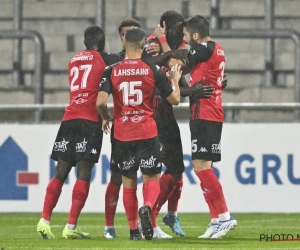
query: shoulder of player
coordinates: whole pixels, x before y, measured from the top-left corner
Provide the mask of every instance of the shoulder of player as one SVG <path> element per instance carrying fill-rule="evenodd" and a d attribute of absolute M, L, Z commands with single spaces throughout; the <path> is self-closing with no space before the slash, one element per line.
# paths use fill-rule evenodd
<path fill-rule="evenodd" d="M 161 67 L 157 65 L 150 62 L 145 61 L 147 60 L 141 59 L 141 61 L 149 67 L 153 73 L 158 72 L 156 71 L 161 71 Z"/>
<path fill-rule="evenodd" d="M 192 55 L 198 52 L 205 51 L 203 50 L 208 51 L 214 51 L 215 48 L 217 43 L 216 43 L 213 41 L 209 41 L 207 42 L 203 42 L 194 46 L 194 47 L 190 49 L 190 54 L 192 54 Z"/>
<path fill-rule="evenodd" d="M 115 64 L 116 63 L 122 60 L 122 57 L 121 59 L 120 55 L 112 53 L 102 52 L 98 52 L 99 54 L 102 58 L 106 64 L 107 65 Z"/>

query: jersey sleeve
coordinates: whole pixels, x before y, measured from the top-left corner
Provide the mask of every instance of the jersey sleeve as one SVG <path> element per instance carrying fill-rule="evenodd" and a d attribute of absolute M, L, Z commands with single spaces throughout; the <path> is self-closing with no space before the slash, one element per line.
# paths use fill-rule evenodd
<path fill-rule="evenodd" d="M 205 43 L 207 42 L 202 42 L 204 43 L 199 44 L 195 47 L 191 49 L 190 50 L 188 54 L 188 65 L 190 69 L 192 69 L 197 65 L 202 62 L 204 62 L 208 60 L 213 54 L 215 46 L 215 43 L 211 42 Z"/>
<path fill-rule="evenodd" d="M 100 52 L 101 55 L 104 61 L 107 66 L 114 64 L 122 60 L 121 56 L 117 54 L 108 53 L 104 52 Z"/>
<path fill-rule="evenodd" d="M 173 91 L 173 90 L 169 83 L 168 79 L 159 66 L 151 64 L 148 64 L 152 71 L 154 76 L 155 82 L 155 86 L 159 91 L 161 96 L 164 97 L 168 97 Z"/>
<path fill-rule="evenodd" d="M 111 67 L 107 66 L 102 75 L 102 79 L 99 87 L 99 92 L 102 91 L 106 92 L 109 96 L 112 92 L 112 85 L 111 78 L 112 68 L 114 67 Z"/>

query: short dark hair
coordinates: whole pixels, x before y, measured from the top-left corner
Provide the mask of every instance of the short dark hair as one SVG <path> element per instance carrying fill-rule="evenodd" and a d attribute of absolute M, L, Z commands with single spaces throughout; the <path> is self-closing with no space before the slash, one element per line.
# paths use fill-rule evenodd
<path fill-rule="evenodd" d="M 127 19 L 123 19 L 120 24 L 118 28 L 119 35 L 121 33 L 121 29 L 124 27 L 132 27 L 132 26 L 134 27 L 141 28 L 141 23 L 140 25 L 139 21 L 133 18 L 125 18 Z"/>
<path fill-rule="evenodd" d="M 197 15 L 189 18 L 184 21 L 184 27 L 188 30 L 190 34 L 197 33 L 199 33 L 202 38 L 209 36 L 209 22 L 205 17 L 198 15 Z"/>
<path fill-rule="evenodd" d="M 135 27 L 131 27 L 133 28 L 128 29 L 125 34 L 125 42 L 131 43 L 132 44 L 136 44 L 138 46 L 141 44 L 139 43 L 145 40 L 145 31 L 143 29 Z"/>
<path fill-rule="evenodd" d="M 92 47 L 97 46 L 97 47 L 99 51 L 103 51 L 105 46 L 105 36 L 104 31 L 98 26 L 95 25 L 87 27 L 84 33 L 84 42 L 85 44 L 88 49 Z"/>
<path fill-rule="evenodd" d="M 183 26 L 184 18 L 180 13 L 176 11 L 171 10 L 165 12 L 161 15 L 160 22 L 160 26 L 163 27 L 163 22 L 165 22 L 166 26 L 166 35 L 167 41 L 171 49 L 178 49 L 181 44 L 183 40 Z"/>

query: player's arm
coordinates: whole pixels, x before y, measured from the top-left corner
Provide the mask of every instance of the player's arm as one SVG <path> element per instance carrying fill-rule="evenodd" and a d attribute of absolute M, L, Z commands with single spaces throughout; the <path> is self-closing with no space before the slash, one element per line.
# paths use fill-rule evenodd
<path fill-rule="evenodd" d="M 107 105 L 107 101 L 109 96 L 112 92 L 112 84 L 110 78 L 112 68 L 108 67 L 103 73 L 102 77 L 102 81 L 101 81 L 97 98 L 96 103 L 96 107 L 103 120 L 102 123 L 102 130 L 106 133 L 110 132 L 109 121 L 113 120 L 112 119 L 112 118 L 108 113 Z"/>
<path fill-rule="evenodd" d="M 165 29 L 166 25 L 164 21 L 163 23 L 163 27 L 162 28 L 159 24 L 158 26 L 155 30 L 154 33 L 159 40 L 160 43 L 163 51 L 164 53 L 170 51 L 171 51 L 171 50 L 167 42 L 166 36 L 165 33 Z"/>
<path fill-rule="evenodd" d="M 161 96 L 167 99 L 170 104 L 174 105 L 178 105 L 180 102 L 180 97 L 179 80 L 181 76 L 181 73 L 180 66 L 174 67 L 173 71 L 172 72 L 169 76 L 169 78 L 172 82 L 173 86 L 173 88 L 170 86 L 168 78 L 166 76 L 158 66 L 150 65 L 151 68 L 154 75 L 155 81 L 155 86 L 159 91 Z"/>

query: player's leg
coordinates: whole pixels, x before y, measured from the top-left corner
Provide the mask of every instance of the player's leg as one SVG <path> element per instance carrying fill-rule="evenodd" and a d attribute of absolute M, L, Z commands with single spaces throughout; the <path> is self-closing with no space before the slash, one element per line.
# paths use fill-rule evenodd
<path fill-rule="evenodd" d="M 119 198 L 120 187 L 122 183 L 122 178 L 121 174 L 113 170 L 112 164 L 111 167 L 111 171 L 112 169 L 110 181 L 107 186 L 105 196 L 105 225 L 104 234 L 103 232 L 104 237 L 109 239 L 117 237 L 114 226 L 114 219 Z"/>
<path fill-rule="evenodd" d="M 42 215 L 40 220 L 37 226 L 37 232 L 45 239 L 51 239 L 56 238 L 51 231 L 50 225 L 50 221 L 53 210 L 57 203 L 61 193 L 62 187 L 73 165 L 74 165 L 72 157 L 72 146 L 74 146 L 72 139 L 73 135 L 73 131 L 69 128 L 70 122 L 66 121 L 67 122 L 62 122 L 55 141 L 51 157 L 58 162 L 57 163 L 54 177 L 50 180 L 47 186 L 45 195 Z"/>
<path fill-rule="evenodd" d="M 138 228 L 138 202 L 136 193 L 137 189 L 137 176 L 136 172 L 134 173 L 126 173 L 122 176 L 123 188 L 123 202 L 128 222 L 130 229 L 130 240 L 140 240 L 143 238 L 142 237 Z"/>
<path fill-rule="evenodd" d="M 77 221 L 81 212 L 81 211 L 85 204 L 89 192 L 91 175 L 93 166 L 94 166 L 94 162 L 88 162 L 84 160 L 78 161 L 77 175 L 77 179 L 73 188 L 72 197 L 72 203 L 69 215 L 67 224 L 63 230 L 62 237 L 67 239 L 72 238 L 80 238 L 84 239 L 89 238 L 89 234 L 81 231 L 77 226 Z"/>
<path fill-rule="evenodd" d="M 104 234 L 103 232 L 104 237 L 109 239 L 118 237 L 116 235 L 116 234 L 114 226 L 114 219 L 116 211 L 118 201 L 119 197 L 120 187 L 122 183 L 122 177 L 120 171 L 120 170 L 115 162 L 114 157 L 114 141 L 115 143 L 114 136 L 114 126 L 112 126 L 111 131 L 111 159 L 110 163 L 111 175 L 110 181 L 107 186 L 105 196 L 105 225 Z"/>
<path fill-rule="evenodd" d="M 101 124 L 99 123 L 81 119 L 78 119 L 76 126 L 76 135 L 75 140 L 76 144 L 75 153 L 76 162 L 78 163 L 77 174 L 77 179 L 73 188 L 72 199 L 72 203 L 68 219 L 68 223 L 65 227 L 62 234 L 63 238 L 82 238 L 84 239 L 89 238 L 89 234 L 82 232 L 77 226 L 77 221 L 81 211 L 85 204 L 89 191 L 92 169 L 95 163 L 97 163 L 99 158 L 102 144 L 103 133 L 101 129 Z"/>
<path fill-rule="evenodd" d="M 182 174 L 184 170 L 183 154 L 180 133 L 178 125 L 175 119 L 169 119 L 167 123 L 161 122 L 158 123 L 158 127 L 160 143 L 162 144 L 161 149 L 162 162 L 163 162 L 167 169 L 162 175 L 160 179 L 160 193 L 157 201 L 156 208 L 155 207 L 156 212 L 151 214 L 153 227 L 154 227 L 154 238 L 171 238 L 171 236 L 163 232 L 157 225 L 156 221 L 156 217 L 160 210 L 167 200 L 171 199 L 172 204 L 169 204 L 172 209 L 164 216 L 163 220 L 164 224 L 168 225 L 172 230 L 172 231 L 181 236 L 185 236 L 181 228 L 179 218 L 177 214 L 177 208 L 179 199 L 181 195 L 181 187 L 179 190 L 177 187 L 175 194 L 175 187 L 179 184 L 182 188 Z"/>
<path fill-rule="evenodd" d="M 115 152 L 119 152 L 114 156 L 114 160 L 119 167 L 120 167 L 120 171 L 122 175 L 123 189 L 123 203 L 128 221 L 129 226 L 130 230 L 130 240 L 141 240 L 142 236 L 138 229 L 138 202 L 136 193 L 137 189 L 137 177 L 136 173 L 138 169 L 138 166 L 136 162 L 136 142 L 123 142 L 116 140 L 115 143 Z"/>
<path fill-rule="evenodd" d="M 149 139 L 141 141 L 139 144 L 139 149 L 137 153 L 137 161 L 143 175 L 143 191 L 144 203 L 142 207 L 140 207 L 139 212 L 140 219 L 142 231 L 144 236 L 147 240 L 151 240 L 153 237 L 153 227 L 151 221 L 151 213 L 156 211 L 152 211 L 159 195 L 160 189 L 159 179 L 161 171 L 160 154 L 160 146 L 158 137 Z"/>
<path fill-rule="evenodd" d="M 214 173 L 212 166 L 212 161 L 220 161 L 221 157 L 221 153 L 220 149 L 217 150 L 213 147 L 219 147 L 221 137 L 222 123 L 220 123 L 200 120 L 190 121 L 192 145 L 192 157 L 194 170 L 201 183 L 201 188 L 210 211 L 211 217 L 211 221 L 204 235 L 199 236 L 202 238 L 212 237 L 213 238 L 219 238 L 225 235 L 228 231 L 236 226 L 236 220 L 230 216 L 222 188 L 221 184 Z M 224 226 L 226 223 L 226 229 Z M 216 235 L 214 234 L 220 232 Z"/>

